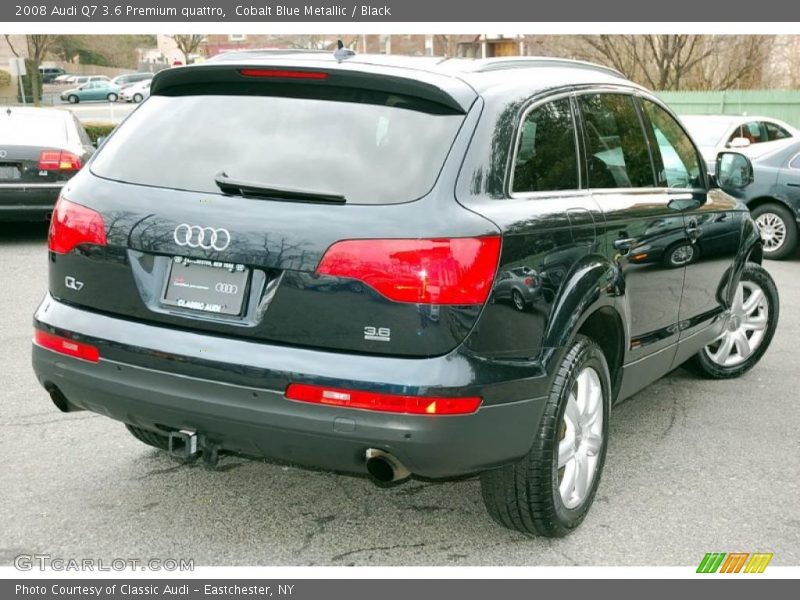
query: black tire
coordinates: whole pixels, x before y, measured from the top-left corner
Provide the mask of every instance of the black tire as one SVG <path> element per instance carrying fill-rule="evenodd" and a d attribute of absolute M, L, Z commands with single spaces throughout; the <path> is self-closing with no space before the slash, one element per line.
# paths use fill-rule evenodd
<path fill-rule="evenodd" d="M 765 244 L 762 250 L 764 258 L 775 260 L 780 260 L 791 256 L 797 248 L 798 242 L 798 230 L 796 222 L 791 212 L 784 206 L 780 204 L 772 202 L 773 203 L 762 204 L 751 211 L 752 217 L 756 220 L 764 215 L 769 214 L 783 222 L 786 231 L 785 238 L 782 245 L 775 250 L 770 250 Z"/>
<path fill-rule="evenodd" d="M 664 263 L 667 268 L 677 268 L 686 266 L 698 260 L 700 254 L 700 250 L 698 246 L 689 242 L 677 242 L 668 248 L 664 255 Z M 676 253 L 685 248 L 684 253 L 690 253 L 689 259 L 678 260 Z"/>
<path fill-rule="evenodd" d="M 116 102 L 118 98 L 118 95 L 114 93 L 109 93 L 107 96 L 107 100 L 110 102 Z"/>
<path fill-rule="evenodd" d="M 740 279 L 744 282 L 751 281 L 757 284 L 763 291 L 767 301 L 768 313 L 767 326 L 762 340 L 753 353 L 742 363 L 732 366 L 722 366 L 713 361 L 708 354 L 708 349 L 714 344 L 709 344 L 688 361 L 687 366 L 696 373 L 702 376 L 715 379 L 728 379 L 738 377 L 747 372 L 757 364 L 769 347 L 778 324 L 780 306 L 777 288 L 769 273 L 759 265 L 752 263 L 747 263 Z"/>
<path fill-rule="evenodd" d="M 480 478 L 483 499 L 490 516 L 502 526 L 529 534 L 536 534 L 549 537 L 562 537 L 574 530 L 584 519 L 593 501 L 601 477 L 607 447 L 611 384 L 607 362 L 600 347 L 590 338 L 579 335 L 562 361 L 554 379 L 538 429 L 534 434 L 533 444 L 527 455 L 515 463 L 482 473 Z M 565 409 L 577 376 L 585 367 L 592 367 L 599 377 L 603 398 L 602 440 L 591 485 L 582 503 L 573 508 L 567 508 L 562 500 L 559 490 L 558 451 Z"/>
<path fill-rule="evenodd" d="M 130 433 L 138 440 L 147 445 L 166 451 L 169 447 L 169 439 L 166 435 L 162 435 L 152 431 L 146 430 L 127 424 L 125 426 Z"/>
<path fill-rule="evenodd" d="M 143 99 L 143 98 L 142 94 L 136 93 L 133 97 L 132 99 L 134 103 L 140 103 Z"/>
<path fill-rule="evenodd" d="M 518 290 L 514 289 L 512 292 L 512 302 L 514 307 L 519 311 L 524 311 L 526 307 L 526 303 L 523 296 Z"/>
<path fill-rule="evenodd" d="M 77 104 L 79 101 L 79 97 L 75 95 L 72 95 L 68 96 L 68 102 L 72 104 Z"/>

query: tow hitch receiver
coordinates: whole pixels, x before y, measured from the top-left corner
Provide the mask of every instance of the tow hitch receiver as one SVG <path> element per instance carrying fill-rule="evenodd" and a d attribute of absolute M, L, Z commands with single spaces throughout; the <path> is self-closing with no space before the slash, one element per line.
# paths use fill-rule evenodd
<path fill-rule="evenodd" d="M 198 437 L 196 431 L 186 430 L 170 431 L 168 437 L 168 451 L 172 457 L 184 460 L 190 460 L 197 457 L 198 451 Z"/>

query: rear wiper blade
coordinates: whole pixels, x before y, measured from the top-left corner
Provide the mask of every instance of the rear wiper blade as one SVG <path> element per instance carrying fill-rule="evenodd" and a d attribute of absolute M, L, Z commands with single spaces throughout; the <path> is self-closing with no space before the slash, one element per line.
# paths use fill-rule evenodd
<path fill-rule="evenodd" d="M 223 193 L 255 198 L 284 200 L 300 202 L 342 204 L 346 203 L 346 197 L 340 194 L 321 191 L 296 188 L 277 187 L 267 184 L 263 184 L 232 179 L 224 172 L 219 172 L 214 179 L 216 184 Z"/>

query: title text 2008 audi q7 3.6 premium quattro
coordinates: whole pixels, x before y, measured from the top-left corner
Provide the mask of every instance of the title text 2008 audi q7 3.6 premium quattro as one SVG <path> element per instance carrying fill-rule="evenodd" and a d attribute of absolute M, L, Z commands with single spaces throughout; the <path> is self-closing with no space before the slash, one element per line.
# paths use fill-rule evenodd
<path fill-rule="evenodd" d="M 742 154 L 722 153 L 713 177 L 680 123 L 655 97 L 613 71 L 588 64 L 550 59 L 468 61 L 357 56 L 340 61 L 326 55 L 263 54 L 162 71 L 152 81 L 151 96 L 119 128 L 64 190 L 53 216 L 49 239 L 49 292 L 35 315 L 33 362 L 37 376 L 61 410 L 91 410 L 121 421 L 141 441 L 188 458 L 234 452 L 396 482 L 410 476 L 440 478 L 479 474 L 487 511 L 503 526 L 550 536 L 565 535 L 582 521 L 593 500 L 605 459 L 612 406 L 686 361 L 711 378 L 735 377 L 756 364 L 769 346 L 779 315 L 777 289 L 762 267 L 759 235 L 745 207 L 718 188 L 748 186 L 753 168 Z"/>

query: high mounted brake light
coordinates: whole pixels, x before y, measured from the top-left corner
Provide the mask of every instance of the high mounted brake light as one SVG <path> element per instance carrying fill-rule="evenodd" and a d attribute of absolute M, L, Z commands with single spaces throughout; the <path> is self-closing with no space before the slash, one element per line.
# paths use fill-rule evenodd
<path fill-rule="evenodd" d="M 390 300 L 409 303 L 462 305 L 483 304 L 488 297 L 497 267 L 501 243 L 499 235 L 473 238 L 345 240 L 335 243 L 327 250 L 316 271 L 320 274 L 349 278 L 361 281 L 370 286 Z"/>
<path fill-rule="evenodd" d="M 388 394 L 358 390 L 352 390 L 296 383 L 292 383 L 287 388 L 285 394 L 287 399 L 311 403 L 351 408 L 396 413 L 426 415 L 451 415 L 470 414 L 477 411 L 481 403 L 481 397 L 434 397 Z"/>
<path fill-rule="evenodd" d="M 48 247 L 50 251 L 60 254 L 67 254 L 80 244 L 89 244 L 105 246 L 107 242 L 104 222 L 101 213 L 59 197 L 53 212 L 48 235 Z"/>
<path fill-rule="evenodd" d="M 247 77 L 264 78 L 303 79 L 310 80 L 325 80 L 328 76 L 328 72 L 278 69 L 249 68 L 245 69 L 240 69 L 239 73 L 243 76 Z"/>

